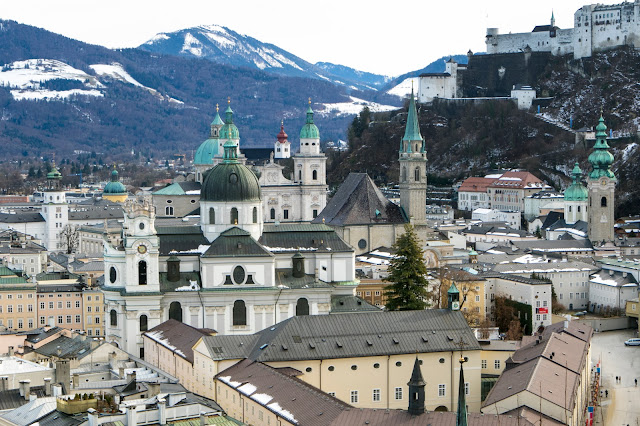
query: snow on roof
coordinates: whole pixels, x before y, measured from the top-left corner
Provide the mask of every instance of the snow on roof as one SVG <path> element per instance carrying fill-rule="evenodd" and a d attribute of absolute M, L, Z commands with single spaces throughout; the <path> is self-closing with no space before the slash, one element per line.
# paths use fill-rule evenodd
<path fill-rule="evenodd" d="M 254 393 L 257 389 L 258 388 L 250 383 L 246 383 L 241 386 L 237 388 L 240 392 L 246 395 L 250 395 Z"/>
<path fill-rule="evenodd" d="M 297 423 L 297 421 L 292 413 L 287 410 L 283 409 L 277 402 L 276 402 L 269 404 L 267 407 L 289 420 Z"/>
<path fill-rule="evenodd" d="M 396 256 L 388 252 L 377 250 L 373 250 L 375 251 L 371 251 L 370 254 L 376 256 L 389 258 L 393 258 Z"/>
<path fill-rule="evenodd" d="M 219 377 L 219 380 L 228 385 L 234 388 L 236 388 L 242 384 L 242 383 L 235 381 L 231 380 L 231 377 L 229 376 L 221 376 L 223 377 Z"/>
<path fill-rule="evenodd" d="M 517 177 L 505 177 L 503 176 L 498 179 L 501 181 L 522 181 L 522 179 Z"/>
<path fill-rule="evenodd" d="M 164 332 L 161 330 L 157 330 L 155 331 L 149 331 L 145 333 L 145 337 L 146 336 L 166 347 L 181 356 L 185 358 L 187 357 L 181 350 L 174 346 L 170 344 L 168 340 L 164 336 Z"/>
<path fill-rule="evenodd" d="M 251 395 L 251 399 L 252 399 L 263 405 L 267 405 L 273 398 L 273 397 L 267 394 L 261 393 L 256 393 L 258 394 Z"/>
<path fill-rule="evenodd" d="M 199 245 L 198 248 L 190 250 L 181 251 L 177 251 L 173 250 L 169 253 L 170 255 L 175 254 L 203 254 L 209 249 L 210 245 Z"/>
<path fill-rule="evenodd" d="M 39 364 L 13 356 L 8 357 L 0 357 L 0 375 L 7 374 L 21 374 L 26 373 L 37 372 L 52 371 L 51 368 L 44 367 Z"/>
<path fill-rule="evenodd" d="M 485 175 L 485 179 L 497 179 L 501 177 L 503 175 L 501 174 L 488 174 L 490 175 Z"/>

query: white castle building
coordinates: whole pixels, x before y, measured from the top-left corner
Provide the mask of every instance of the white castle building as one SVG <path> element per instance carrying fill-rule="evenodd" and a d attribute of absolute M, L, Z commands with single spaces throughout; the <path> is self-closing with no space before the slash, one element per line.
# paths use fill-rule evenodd
<path fill-rule="evenodd" d="M 486 37 L 487 53 L 491 54 L 523 52 L 528 46 L 532 51 L 541 52 L 549 52 L 554 55 L 560 55 L 573 54 L 575 59 L 592 56 L 593 53 L 625 45 L 640 47 L 640 0 L 612 5 L 598 4 L 585 5 L 574 13 L 574 28 L 562 29 L 555 26 L 555 19 L 552 13 L 550 24 L 537 26 L 529 33 L 499 34 L 498 28 L 488 28 Z"/>

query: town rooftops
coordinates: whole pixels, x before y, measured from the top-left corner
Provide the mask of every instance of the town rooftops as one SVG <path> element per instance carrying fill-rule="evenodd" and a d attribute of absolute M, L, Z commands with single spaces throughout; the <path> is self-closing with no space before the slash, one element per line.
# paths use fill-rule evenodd
<path fill-rule="evenodd" d="M 387 199 L 366 173 L 350 173 L 326 206 L 311 223 L 324 223 L 334 226 L 339 226 L 373 224 L 402 224 L 409 221 L 401 208 Z"/>
<path fill-rule="evenodd" d="M 612 287 L 637 287 L 638 284 L 632 273 L 630 274 L 624 272 L 609 270 L 602 270 L 597 273 L 591 275 L 590 280 L 591 283 L 604 285 Z"/>
<path fill-rule="evenodd" d="M 498 264 L 494 267 L 494 271 L 512 274 L 516 274 L 523 273 L 527 274 L 534 273 L 550 273 L 573 272 L 584 272 L 589 274 L 599 268 L 587 263 L 578 261 L 568 261 L 552 262 L 547 259 L 541 259 L 543 262 L 534 262 L 522 263 L 516 258 L 513 263 L 506 263 Z"/>
<path fill-rule="evenodd" d="M 479 177 L 471 177 L 464 180 L 461 185 L 458 189 L 458 192 L 475 192 L 486 193 L 489 186 L 494 182 L 495 178 Z"/>
<path fill-rule="evenodd" d="M 142 334 L 146 337 L 158 343 L 183 358 L 192 363 L 194 362 L 193 351 L 193 347 L 202 337 L 210 335 L 216 331 L 205 329 L 197 329 L 174 319 L 170 319 Z"/>
<path fill-rule="evenodd" d="M 201 187 L 200 182 L 190 181 L 186 181 L 184 182 L 176 182 L 161 189 L 154 191 L 151 195 L 165 195 L 169 196 L 184 195 L 191 195 L 199 198 Z"/>
<path fill-rule="evenodd" d="M 503 174 L 492 182 L 488 187 L 497 188 L 530 189 L 538 188 L 539 190 L 551 188 L 531 173 L 524 171 L 508 171 Z"/>
<path fill-rule="evenodd" d="M 80 358 L 91 350 L 91 345 L 92 339 L 84 336 L 77 336 L 70 338 L 62 335 L 57 338 L 39 347 L 32 349 L 36 353 L 49 357 L 54 357 L 62 359 L 67 359 Z"/>
<path fill-rule="evenodd" d="M 272 253 L 294 253 L 299 252 L 304 256 L 304 252 L 353 252 L 353 249 L 335 232 L 333 228 L 321 223 L 313 223 L 309 224 L 269 224 L 265 225 L 259 243 Z"/>
<path fill-rule="evenodd" d="M 46 222 L 42 215 L 38 212 L 30 211 L 17 211 L 10 213 L 0 213 L 0 223 L 19 223 L 42 222 Z"/>

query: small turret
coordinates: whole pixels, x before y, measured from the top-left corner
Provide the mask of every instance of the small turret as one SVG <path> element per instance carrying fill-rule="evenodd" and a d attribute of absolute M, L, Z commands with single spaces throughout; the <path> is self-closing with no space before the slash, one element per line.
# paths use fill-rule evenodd
<path fill-rule="evenodd" d="M 464 357 L 461 356 L 459 360 L 460 366 L 459 388 L 458 397 L 458 402 L 456 422 L 456 426 L 468 426 L 468 417 L 466 403 L 466 392 L 465 385 L 463 368 L 463 364 L 465 361 Z"/>
<path fill-rule="evenodd" d="M 460 310 L 460 293 L 455 284 L 453 280 L 451 285 L 447 292 L 448 300 L 448 306 L 449 310 L 456 311 Z"/>
<path fill-rule="evenodd" d="M 277 139 L 274 145 L 274 158 L 281 159 L 290 158 L 290 143 L 288 140 L 288 136 L 284 129 L 284 125 L 282 120 L 281 123 L 281 127 L 280 131 L 277 136 Z"/>
<path fill-rule="evenodd" d="M 408 412 L 412 415 L 422 415 L 425 411 L 425 391 L 424 389 L 426 384 L 421 373 L 420 362 L 416 356 L 414 364 L 413 371 L 410 380 L 407 384 L 409 388 L 409 401 Z"/>

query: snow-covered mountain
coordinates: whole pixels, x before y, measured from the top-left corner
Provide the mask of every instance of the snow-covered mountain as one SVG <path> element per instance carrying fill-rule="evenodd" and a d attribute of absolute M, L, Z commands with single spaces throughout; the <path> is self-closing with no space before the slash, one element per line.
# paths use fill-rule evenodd
<path fill-rule="evenodd" d="M 319 79 L 325 80 L 352 90 L 361 91 L 377 91 L 378 87 L 390 81 L 390 77 L 359 71 L 348 67 L 326 63 L 312 64 L 299 57 L 272 44 L 264 43 L 249 36 L 240 34 L 228 28 L 216 25 L 206 25 L 185 29 L 170 33 L 159 33 L 138 48 L 143 50 L 162 54 L 201 58 L 222 64 L 259 69 L 267 72 L 281 75 Z"/>

